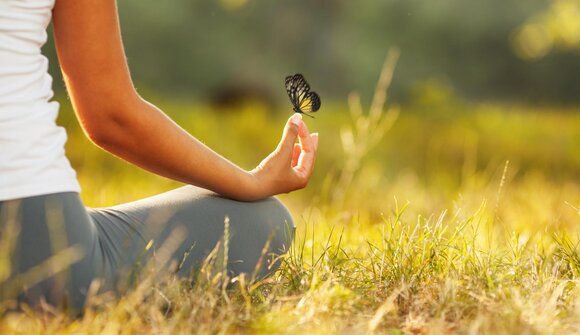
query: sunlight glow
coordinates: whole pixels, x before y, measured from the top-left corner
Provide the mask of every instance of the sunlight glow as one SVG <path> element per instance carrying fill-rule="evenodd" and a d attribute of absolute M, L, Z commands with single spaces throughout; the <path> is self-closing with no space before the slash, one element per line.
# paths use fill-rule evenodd
<path fill-rule="evenodd" d="M 548 9 L 544 12 L 532 17 L 523 24 L 515 33 L 513 41 L 513 48 L 518 56 L 525 59 L 537 59 L 544 56 L 554 49 L 568 50 L 575 49 L 580 49 L 580 2 L 576 0 L 554 0 Z"/>
<path fill-rule="evenodd" d="M 248 0 L 220 0 L 221 5 L 227 10 L 235 10 L 239 9 L 244 6 L 248 3 Z"/>

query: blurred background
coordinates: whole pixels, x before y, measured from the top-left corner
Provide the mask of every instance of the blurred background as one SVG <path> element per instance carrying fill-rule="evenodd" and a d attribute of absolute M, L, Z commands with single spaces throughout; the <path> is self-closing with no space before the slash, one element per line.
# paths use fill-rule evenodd
<path fill-rule="evenodd" d="M 278 102 L 285 93 L 279 88 L 285 75 L 301 71 L 325 99 L 342 99 L 353 89 L 371 93 L 388 47 L 396 45 L 402 50 L 402 57 L 397 67 L 397 78 L 389 91 L 396 101 L 409 102 L 428 85 L 439 85 L 465 98 L 481 100 L 500 100 L 563 104 L 578 103 L 580 99 L 580 82 L 576 74 L 580 73 L 580 6 L 578 0 L 497 0 L 475 1 L 442 0 L 436 1 L 418 0 L 350 1 L 344 0 L 290 1 L 226 0 L 174 0 L 167 2 L 148 0 L 119 0 L 119 7 L 126 50 L 134 79 L 139 87 L 160 93 L 216 102 L 243 96 Z M 60 76 L 55 66 L 53 75 Z"/>
<path fill-rule="evenodd" d="M 138 91 L 212 148 L 243 167 L 251 169 L 275 147 L 291 107 L 283 85 L 284 77 L 300 71 L 322 98 L 322 107 L 314 119 L 305 120 L 311 129 L 322 134 L 315 176 L 306 190 L 282 196 L 296 212 L 315 207 L 360 214 L 363 209 L 375 216 L 393 205 L 393 198 L 413 202 L 414 213 L 432 213 L 451 208 L 466 208 L 474 211 L 486 200 L 497 202 L 494 217 L 503 216 L 515 225 L 529 225 L 531 219 L 541 227 L 578 221 L 580 199 L 580 0 L 501 0 L 467 1 L 452 0 L 316 1 L 200 0 L 118 0 L 118 4 L 129 65 Z M 70 139 L 67 151 L 83 185 L 85 202 L 96 207 L 126 201 L 174 187 L 178 184 L 150 175 L 116 159 L 89 144 L 78 127 L 67 99 L 51 42 L 44 48 L 51 61 L 51 69 L 62 110 L 59 122 L 67 127 Z M 379 119 L 366 118 L 386 55 L 395 46 L 401 50 Z M 499 201 L 512 200 L 502 215 L 497 209 Z M 372 128 L 382 120 L 393 121 L 390 127 Z M 358 107 L 364 114 L 352 114 Z"/>

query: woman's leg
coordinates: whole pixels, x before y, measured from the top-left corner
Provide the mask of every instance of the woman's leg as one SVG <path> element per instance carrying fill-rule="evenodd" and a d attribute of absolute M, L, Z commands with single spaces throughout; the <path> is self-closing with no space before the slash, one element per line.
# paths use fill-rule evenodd
<path fill-rule="evenodd" d="M 274 198 L 270 198 L 256 202 L 241 202 L 223 198 L 207 190 L 191 186 L 186 186 L 155 196 L 129 203 L 108 208 L 88 210 L 98 229 L 102 248 L 108 252 L 104 255 L 108 264 L 112 264 L 118 277 L 124 280 L 142 266 L 150 262 L 152 253 L 157 267 L 179 266 L 178 273 L 182 276 L 186 276 L 196 269 L 220 241 L 222 252 L 226 216 L 229 222 L 228 259 L 227 267 L 230 275 L 244 273 L 264 276 L 272 272 L 278 267 L 279 263 L 271 264 L 272 259 L 288 251 L 294 235 L 294 225 L 291 217 L 284 205 Z M 145 251 L 148 243 L 152 243 L 152 247 Z"/>
<path fill-rule="evenodd" d="M 101 254 L 97 252 L 98 248 L 97 233 L 77 193 L 59 193 L 0 202 L 0 259 L 2 266 L 0 273 L 0 300 L 13 299 L 34 306 L 44 300 L 54 306 L 67 306 L 74 312 L 80 311 L 84 304 L 89 286 L 94 278 L 101 276 Z"/>
<path fill-rule="evenodd" d="M 101 290 L 122 290 L 132 283 L 124 282 L 153 259 L 160 268 L 180 264 L 178 274 L 185 277 L 198 267 L 208 254 L 220 241 L 223 252 L 225 218 L 229 221 L 227 245 L 228 255 L 227 269 L 231 276 L 243 273 L 265 276 L 277 268 L 278 263 L 271 263 L 272 258 L 287 252 L 293 239 L 294 227 L 290 214 L 278 200 L 271 198 L 256 202 L 240 202 L 222 198 L 204 189 L 188 186 L 142 200 L 109 208 L 86 210 L 77 193 L 61 193 L 0 202 L 0 300 L 14 298 L 31 305 L 38 305 L 42 299 L 54 306 L 69 305 L 73 311 L 80 311 L 84 305 L 89 288 L 94 279 L 101 279 Z"/>

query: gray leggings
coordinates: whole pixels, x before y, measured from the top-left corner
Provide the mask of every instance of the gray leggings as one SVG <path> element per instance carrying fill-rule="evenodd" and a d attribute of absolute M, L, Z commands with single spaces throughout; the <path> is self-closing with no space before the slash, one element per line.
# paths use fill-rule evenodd
<path fill-rule="evenodd" d="M 12 299 L 36 306 L 42 299 L 53 305 L 65 304 L 77 311 L 83 308 L 90 285 L 96 279 L 100 280 L 102 289 L 119 293 L 132 285 L 145 266 L 164 273 L 171 269 L 183 277 L 192 275 L 212 250 L 221 255 L 223 264 L 223 250 L 228 250 L 227 270 L 231 276 L 245 273 L 262 277 L 272 273 L 280 264 L 273 259 L 288 250 L 294 236 L 294 225 L 288 210 L 275 197 L 256 202 L 240 202 L 220 197 L 209 191 L 191 186 L 187 186 L 137 201 L 108 208 L 90 209 L 84 206 L 77 193 L 61 193 L 0 202 L 0 300 Z M 227 249 L 223 249 L 225 218 L 229 221 Z M 9 273 L 2 266 L 6 259 L 10 259 Z"/>

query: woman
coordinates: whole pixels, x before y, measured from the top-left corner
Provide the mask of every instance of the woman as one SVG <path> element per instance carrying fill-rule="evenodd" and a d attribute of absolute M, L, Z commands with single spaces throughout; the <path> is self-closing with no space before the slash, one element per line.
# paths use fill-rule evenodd
<path fill-rule="evenodd" d="M 120 291 L 128 276 L 137 274 L 140 265 L 156 260 L 162 266 L 180 265 L 176 271 L 183 276 L 189 275 L 224 236 L 224 222 L 229 221 L 228 271 L 233 275 L 244 273 L 270 274 L 274 266 L 262 258 L 265 245 L 268 260 L 287 251 L 292 240 L 293 222 L 287 210 L 273 195 L 304 188 L 311 176 L 318 143 L 318 134 L 310 134 L 298 114 L 291 117 L 286 124 L 278 147 L 253 170 L 245 171 L 222 157 L 183 130 L 158 109 L 141 98 L 136 92 L 131 81 L 121 39 L 115 0 L 3 0 L 0 4 L 0 237 L 5 255 L 11 262 L 9 271 L 0 269 L 0 296 L 35 305 L 44 300 L 54 305 L 66 304 L 78 309 L 83 307 L 90 284 L 99 278 L 106 290 Z M 54 124 L 59 105 L 52 101 L 51 79 L 47 72 L 47 60 L 39 52 L 46 39 L 46 27 L 53 18 L 55 41 L 60 64 L 75 112 L 87 136 L 100 147 L 142 168 L 190 185 L 157 196 L 105 209 L 87 209 L 81 202 L 75 174 L 64 154 L 65 131 Z M 152 251 L 165 247 L 162 258 Z"/>

